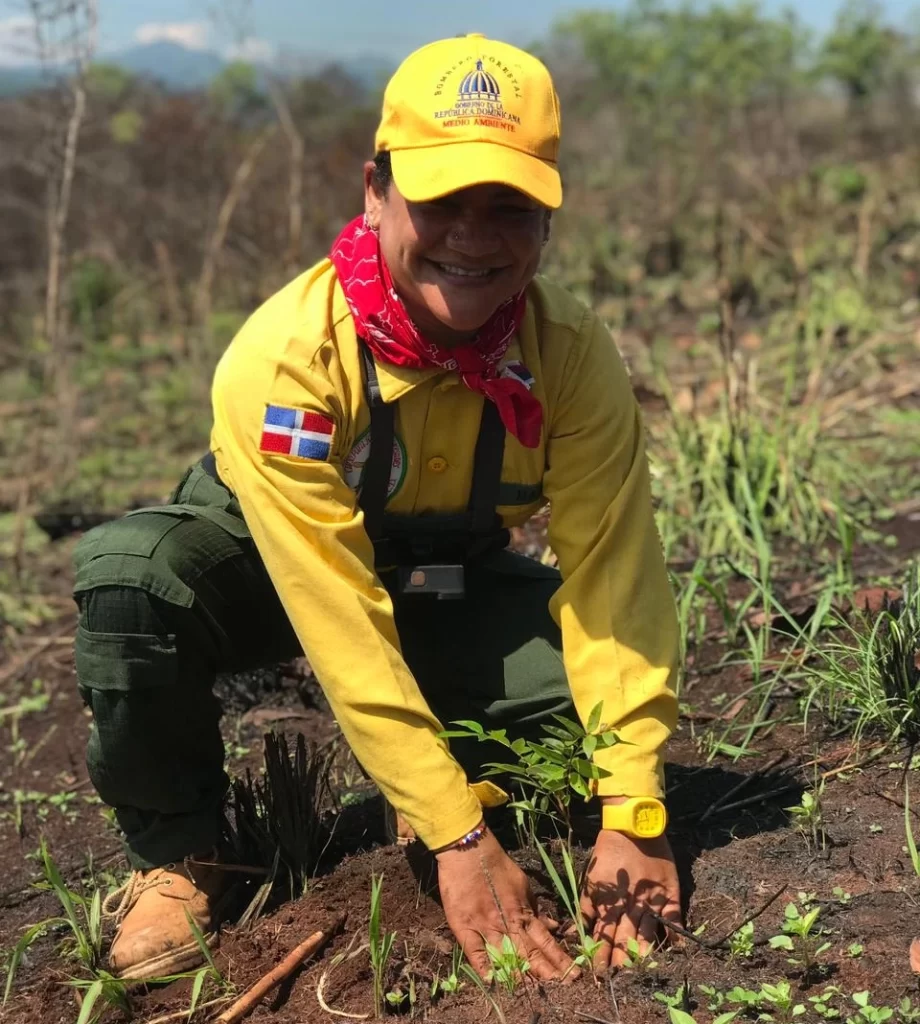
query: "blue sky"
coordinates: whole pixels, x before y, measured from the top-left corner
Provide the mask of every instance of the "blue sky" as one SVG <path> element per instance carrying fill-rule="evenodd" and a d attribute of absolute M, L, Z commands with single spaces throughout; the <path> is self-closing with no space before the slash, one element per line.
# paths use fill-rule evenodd
<path fill-rule="evenodd" d="M 251 37 L 246 47 L 251 56 L 264 56 L 287 49 L 343 56 L 372 51 L 391 59 L 399 59 L 415 48 L 430 40 L 469 31 L 479 31 L 523 45 L 545 33 L 554 20 L 579 7 L 603 8 L 617 5 L 617 0 L 497 0 L 461 0 L 455 4 L 426 0 L 251 0 Z M 215 5 L 211 0 L 98 0 L 100 13 L 100 43 L 103 50 L 118 50 L 142 41 L 171 38 L 197 48 L 210 48 L 227 52 L 233 44 L 229 34 L 215 27 L 208 13 Z M 21 25 L 22 4 L 16 0 L 0 0 L 0 64 L 15 61 L 9 43 L 10 34 Z M 805 20 L 819 30 L 828 27 L 839 5 L 838 0 L 806 0 L 795 5 Z M 919 0 L 882 0 L 892 22 L 905 20 Z M 784 4 L 779 0 L 763 0 L 766 11 L 779 11 Z"/>

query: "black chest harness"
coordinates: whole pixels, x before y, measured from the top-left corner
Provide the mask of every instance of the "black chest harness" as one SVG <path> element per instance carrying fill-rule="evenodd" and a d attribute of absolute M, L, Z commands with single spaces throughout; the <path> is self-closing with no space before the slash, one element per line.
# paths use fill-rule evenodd
<path fill-rule="evenodd" d="M 383 402 L 375 362 L 367 346 L 360 342 L 364 373 L 364 392 L 371 419 L 370 449 L 364 469 L 358 503 L 364 513 L 365 529 L 374 546 L 377 573 L 397 572 L 397 592 L 427 595 L 442 599 L 462 598 L 465 592 L 464 567 L 481 556 L 508 546 L 510 536 L 497 513 L 506 431 L 494 403 L 485 399 L 475 451 L 473 477 L 467 510 L 456 514 L 433 513 L 398 515 L 386 512 L 395 436 L 395 404 Z M 213 454 L 209 451 L 200 464 L 208 475 L 221 484 Z"/>
<path fill-rule="evenodd" d="M 397 592 L 433 595 L 440 599 L 461 598 L 464 594 L 464 566 L 487 553 L 507 546 L 510 538 L 496 510 L 499 496 L 506 431 L 494 403 L 485 399 L 475 451 L 472 483 L 467 510 L 457 514 L 427 513 L 416 515 L 398 515 L 385 511 L 393 456 L 395 403 L 385 403 L 381 396 L 375 361 L 367 346 L 361 343 L 365 397 L 370 413 L 370 448 L 364 471 L 358 502 L 363 511 L 366 531 L 374 545 L 377 572 L 397 571 Z"/>

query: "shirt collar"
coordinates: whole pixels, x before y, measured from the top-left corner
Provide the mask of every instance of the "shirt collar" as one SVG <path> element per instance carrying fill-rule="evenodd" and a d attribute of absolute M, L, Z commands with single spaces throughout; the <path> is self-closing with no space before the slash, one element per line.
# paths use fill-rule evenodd
<path fill-rule="evenodd" d="M 389 364 L 377 360 L 376 365 L 381 396 L 386 403 L 394 402 L 418 386 L 428 381 L 434 377 L 447 372 L 439 367 L 417 369 Z"/>

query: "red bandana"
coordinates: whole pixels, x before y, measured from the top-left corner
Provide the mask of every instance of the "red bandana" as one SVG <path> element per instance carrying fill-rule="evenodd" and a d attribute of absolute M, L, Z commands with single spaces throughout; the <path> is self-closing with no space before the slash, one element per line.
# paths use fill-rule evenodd
<path fill-rule="evenodd" d="M 495 403 L 505 427 L 527 448 L 539 446 L 543 415 L 539 400 L 529 392 L 534 379 L 522 364 L 499 365 L 523 319 L 526 302 L 523 292 L 504 302 L 481 328 L 475 342 L 448 349 L 423 337 L 413 323 L 394 289 L 389 272 L 380 252 L 378 235 L 360 216 L 346 226 L 333 245 L 330 256 L 360 337 L 364 339 L 376 358 L 394 365 L 422 369 L 436 366 L 458 372 L 463 383 Z"/>

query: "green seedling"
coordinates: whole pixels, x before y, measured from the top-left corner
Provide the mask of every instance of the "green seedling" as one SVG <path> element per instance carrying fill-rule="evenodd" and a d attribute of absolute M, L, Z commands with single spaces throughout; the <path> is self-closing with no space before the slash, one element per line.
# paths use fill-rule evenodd
<path fill-rule="evenodd" d="M 915 1024 L 915 1022 L 920 1021 L 920 1007 L 915 1007 L 910 997 L 906 996 L 901 999 L 897 1010 L 899 1019 L 906 1024 Z"/>
<path fill-rule="evenodd" d="M 748 922 L 731 935 L 729 939 L 729 950 L 732 957 L 740 957 L 747 958 L 752 955 L 754 948 L 754 926 L 753 922 Z"/>
<path fill-rule="evenodd" d="M 890 1007 L 876 1007 L 871 1004 L 869 990 L 852 994 L 852 1000 L 858 1008 L 857 1013 L 853 1016 L 847 1018 L 847 1024 L 883 1024 L 893 1016 L 895 1011 Z"/>
<path fill-rule="evenodd" d="M 864 946 L 859 943 L 852 943 L 847 949 L 847 954 L 852 958 L 859 958 L 864 952 Z"/>
<path fill-rule="evenodd" d="M 766 983 L 762 984 L 759 996 L 759 1001 L 768 1004 L 775 1012 L 776 1016 L 769 1012 L 761 1014 L 760 1019 L 770 1021 L 777 1019 L 788 1022 L 806 1013 L 806 1006 L 801 1003 L 796 1003 L 792 995 L 791 987 L 788 982 L 784 981 L 774 985 Z"/>
<path fill-rule="evenodd" d="M 640 950 L 639 942 L 634 938 L 629 938 L 626 944 L 626 960 L 624 964 L 625 967 L 641 972 L 648 970 L 653 970 L 658 967 L 658 962 L 653 959 L 653 951 L 650 946 L 644 953 Z"/>
<path fill-rule="evenodd" d="M 577 878 L 570 846 L 566 843 L 562 844 L 561 853 L 565 874 L 565 882 L 557 870 L 543 844 L 536 840 L 537 848 L 547 872 L 562 903 L 575 925 L 578 935 L 577 954 L 570 969 L 587 966 L 594 974 L 594 959 L 603 942 L 593 939 L 586 927 L 580 908 L 580 899 L 581 887 Z"/>
<path fill-rule="evenodd" d="M 825 930 L 816 926 L 820 913 L 820 907 L 812 907 L 803 913 L 795 903 L 788 903 L 784 911 L 783 934 L 772 937 L 769 944 L 771 948 L 783 950 L 795 954 L 786 959 L 791 964 L 801 966 L 807 977 L 817 964 L 817 959 L 831 947 L 831 943 L 823 938 Z"/>
<path fill-rule="evenodd" d="M 602 704 L 597 704 L 590 714 L 586 728 L 562 716 L 554 715 L 558 725 L 546 725 L 542 742 L 533 742 L 520 738 L 510 741 L 505 729 L 487 731 L 476 721 L 460 720 L 450 723 L 461 728 L 441 732 L 443 738 L 475 738 L 480 742 L 493 741 L 512 751 L 518 759 L 516 763 L 490 762 L 485 765 L 485 776 L 505 776 L 523 790 L 523 798 L 509 804 L 519 813 L 519 823 L 530 826 L 527 831 L 533 836 L 535 819 L 544 815 L 565 827 L 570 839 L 572 834 L 571 805 L 573 796 L 579 796 L 586 802 L 593 798 L 596 781 L 609 777 L 610 773 L 592 762 L 596 752 L 621 742 L 616 734 L 601 724 Z"/>
<path fill-rule="evenodd" d="M 824 848 L 826 838 L 823 828 L 822 800 L 824 785 L 823 779 L 820 784 L 813 790 L 803 792 L 801 802 L 797 805 L 784 808 L 790 815 L 793 824 L 806 839 L 806 844 L 811 843 L 814 848 Z"/>
<path fill-rule="evenodd" d="M 680 984 L 673 996 L 662 992 L 655 992 L 653 998 L 657 1001 L 662 1003 L 669 1008 L 681 1009 L 689 1006 L 690 986 L 686 981 Z M 704 986 L 700 986 L 701 992 Z"/>
<path fill-rule="evenodd" d="M 920 857 L 912 830 L 909 788 L 909 782 L 905 775 L 904 820 L 904 824 L 907 846 L 913 868 L 916 874 L 920 877 Z"/>
<path fill-rule="evenodd" d="M 739 986 L 736 986 L 722 995 L 722 993 L 715 993 L 716 1001 L 716 1005 L 710 1005 L 710 1009 L 718 1009 L 724 1002 L 733 1003 L 737 1003 L 744 1007 L 756 1007 L 762 1001 L 763 997 L 760 991 L 749 990 Z"/>
<path fill-rule="evenodd" d="M 530 970 L 530 965 L 526 958 L 518 953 L 510 936 L 503 935 L 501 946 L 497 948 L 488 943 L 484 944 L 490 965 L 491 980 L 505 990 L 509 995 L 513 995 L 519 985 L 524 979 Z"/>
<path fill-rule="evenodd" d="M 460 980 L 460 975 L 464 957 L 462 949 L 459 945 L 455 944 L 453 949 L 450 973 L 442 979 L 437 971 L 431 985 L 430 998 L 433 1003 L 443 995 L 456 993 L 466 984 Z"/>
<path fill-rule="evenodd" d="M 500 1024 L 507 1024 L 506 1018 L 501 1008 L 494 998 L 483 980 L 470 964 L 463 964 L 462 969 L 463 973 L 470 979 L 489 1003 Z"/>
<path fill-rule="evenodd" d="M 392 950 L 396 937 L 396 932 L 384 934 L 381 929 L 381 912 L 380 907 L 383 876 L 372 875 L 368 937 L 370 961 L 373 975 L 374 1003 L 374 1012 L 378 1017 L 382 1014 L 386 988 L 386 975 Z"/>
<path fill-rule="evenodd" d="M 846 905 L 850 903 L 852 898 L 851 894 L 839 886 L 833 888 L 832 892 L 835 897 L 841 904 Z"/>
<path fill-rule="evenodd" d="M 668 1013 L 670 1024 L 697 1024 L 696 1019 L 689 1013 L 676 1007 L 672 1006 L 668 1008 Z M 721 1014 L 713 1020 L 712 1024 L 729 1024 L 737 1015 L 738 1011 L 732 1011 Z"/>
<path fill-rule="evenodd" d="M 825 1020 L 837 1020 L 841 1015 L 839 1010 L 831 1005 L 831 1001 L 841 994 L 841 990 L 836 986 L 829 986 L 821 993 L 809 996 L 808 1000 L 811 1005 L 812 1011 Z"/>

